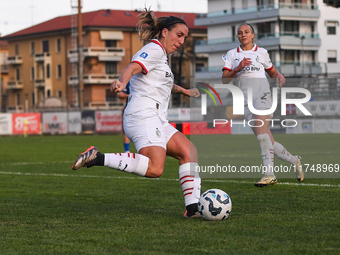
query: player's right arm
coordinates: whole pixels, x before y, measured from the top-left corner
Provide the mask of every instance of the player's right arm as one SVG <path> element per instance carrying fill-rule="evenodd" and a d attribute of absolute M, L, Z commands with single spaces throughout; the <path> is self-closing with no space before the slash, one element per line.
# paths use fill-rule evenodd
<path fill-rule="evenodd" d="M 131 79 L 133 76 L 139 73 L 142 73 L 143 69 L 141 65 L 137 63 L 133 62 L 129 64 L 122 72 L 119 79 L 113 81 L 110 87 L 111 92 L 120 92 L 124 90 L 127 84 Z"/>
<path fill-rule="evenodd" d="M 252 63 L 250 59 L 251 58 L 243 58 L 243 59 L 236 68 L 233 69 L 223 68 L 222 81 L 225 84 L 229 83 L 236 75 L 239 72 L 246 66 L 248 66 Z"/>

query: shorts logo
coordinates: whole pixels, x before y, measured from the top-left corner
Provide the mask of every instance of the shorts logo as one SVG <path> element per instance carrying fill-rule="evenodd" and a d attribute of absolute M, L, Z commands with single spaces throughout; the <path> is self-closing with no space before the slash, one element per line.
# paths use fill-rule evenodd
<path fill-rule="evenodd" d="M 157 127 L 156 130 L 156 135 L 159 137 L 161 137 L 161 133 L 159 129 Z"/>
<path fill-rule="evenodd" d="M 146 59 L 148 55 L 146 52 L 144 52 L 140 54 L 140 57 L 144 59 Z"/>

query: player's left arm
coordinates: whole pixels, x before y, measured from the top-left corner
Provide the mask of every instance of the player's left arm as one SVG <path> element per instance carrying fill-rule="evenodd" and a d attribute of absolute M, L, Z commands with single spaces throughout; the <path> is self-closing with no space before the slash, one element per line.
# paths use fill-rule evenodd
<path fill-rule="evenodd" d="M 267 70 L 266 71 L 268 75 L 272 78 L 276 78 L 277 82 L 278 83 L 280 88 L 285 84 L 286 80 L 284 76 L 280 73 L 273 67 L 271 69 Z"/>
<path fill-rule="evenodd" d="M 174 83 L 171 91 L 172 94 L 182 94 L 189 97 L 199 97 L 200 95 L 200 93 L 198 89 L 196 88 L 189 89 L 185 89 L 175 84 Z"/>

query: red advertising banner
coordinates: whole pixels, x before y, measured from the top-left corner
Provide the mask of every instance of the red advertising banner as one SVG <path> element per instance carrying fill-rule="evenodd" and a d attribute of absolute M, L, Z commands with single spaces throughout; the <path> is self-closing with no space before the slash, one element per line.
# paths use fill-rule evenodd
<path fill-rule="evenodd" d="M 39 113 L 13 113 L 12 116 L 12 133 L 15 134 L 41 134 L 41 114 Z"/>
<path fill-rule="evenodd" d="M 116 111 L 96 111 L 95 114 L 96 132 L 100 133 L 105 132 L 121 132 L 122 130 L 122 111 L 118 110 L 114 110 Z"/>

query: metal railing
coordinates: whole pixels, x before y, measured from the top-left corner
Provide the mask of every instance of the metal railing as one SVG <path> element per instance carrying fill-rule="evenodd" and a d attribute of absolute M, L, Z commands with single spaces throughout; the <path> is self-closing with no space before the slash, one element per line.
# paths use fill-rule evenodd
<path fill-rule="evenodd" d="M 270 39 L 284 37 L 292 37 L 299 38 L 304 37 L 304 39 L 320 39 L 319 34 L 315 33 L 308 33 L 292 32 L 284 31 L 286 32 L 270 33 L 260 34 L 256 35 L 256 36 L 255 40 L 266 39 Z M 223 38 L 208 40 L 202 40 L 196 41 L 196 45 L 211 45 L 222 44 L 231 43 L 237 41 L 238 41 L 237 37 L 231 37 L 227 38 Z"/>
<path fill-rule="evenodd" d="M 222 11 L 211 12 L 204 14 L 197 14 L 196 17 L 199 18 L 210 18 L 230 15 L 247 13 L 254 12 L 279 9 L 289 9 L 310 10 L 318 10 L 318 5 L 313 4 L 293 3 L 278 3 L 278 4 L 255 6 L 245 8 L 241 8 L 235 9 L 236 8 L 222 10 Z"/>

